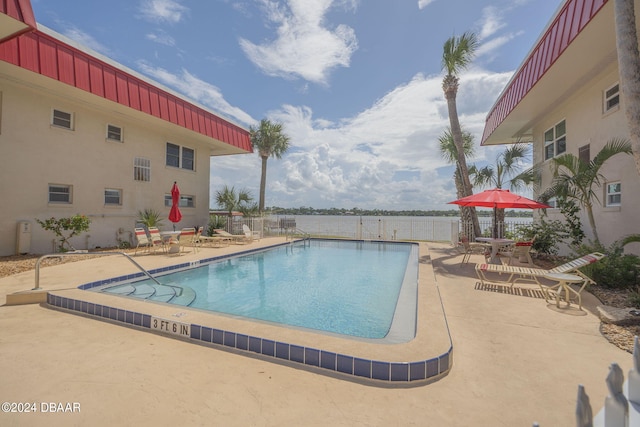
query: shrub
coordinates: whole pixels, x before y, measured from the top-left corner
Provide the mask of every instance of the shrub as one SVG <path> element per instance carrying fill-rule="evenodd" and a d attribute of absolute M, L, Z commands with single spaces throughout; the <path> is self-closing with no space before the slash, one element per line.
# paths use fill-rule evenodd
<path fill-rule="evenodd" d="M 57 219 L 54 217 L 44 220 L 35 219 L 37 223 L 41 225 L 45 230 L 52 231 L 59 239 L 60 243 L 58 249 L 62 252 L 75 249 L 68 240 L 73 237 L 83 232 L 88 231 L 91 220 L 84 215 L 79 215 L 79 214 L 72 217 Z"/>
<path fill-rule="evenodd" d="M 535 240 L 532 249 L 541 254 L 556 255 L 558 251 L 558 244 L 569 236 L 566 225 L 561 222 L 556 220 L 552 221 L 546 221 L 542 218 L 540 222 L 535 222 L 529 225 L 523 225 L 517 226 L 512 238 L 524 240 L 531 240 L 535 235 Z"/>
<path fill-rule="evenodd" d="M 160 213 L 152 209 L 146 209 L 143 211 L 138 211 L 138 222 L 142 224 L 148 228 L 151 227 L 161 227 L 163 224 L 162 217 Z"/>
<path fill-rule="evenodd" d="M 223 216 L 215 215 L 210 215 L 209 220 L 207 227 L 207 235 L 212 236 L 215 234 L 214 229 L 226 229 L 227 223 L 227 217 Z"/>
<path fill-rule="evenodd" d="M 597 251 L 603 253 L 607 256 L 598 262 L 583 268 L 583 271 L 599 285 L 608 288 L 623 289 L 636 288 L 640 283 L 640 258 L 635 255 L 623 253 L 624 247 L 622 241 L 616 241 L 608 249 L 600 244 L 581 245 L 578 249 L 578 254 L 582 255 Z"/>

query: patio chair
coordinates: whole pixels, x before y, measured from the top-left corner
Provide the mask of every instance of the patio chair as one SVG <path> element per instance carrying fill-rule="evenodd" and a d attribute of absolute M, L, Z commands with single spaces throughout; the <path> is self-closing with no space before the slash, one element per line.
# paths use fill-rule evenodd
<path fill-rule="evenodd" d="M 177 239 L 172 238 L 169 242 L 169 245 L 178 245 L 178 249 L 177 252 L 185 252 L 186 246 L 193 246 L 196 253 L 198 250 L 196 242 L 196 238 L 197 234 L 195 227 L 189 227 L 187 228 L 182 228 L 179 235 L 178 234 Z M 168 251 L 172 253 L 176 252 L 175 250 L 171 251 L 172 250 Z"/>
<path fill-rule="evenodd" d="M 253 231 L 245 224 L 244 223 L 242 227 L 246 237 L 251 239 L 252 240 L 260 240 L 261 236 L 259 231 Z"/>
<path fill-rule="evenodd" d="M 463 253 L 463 257 L 461 261 L 461 264 L 469 263 L 468 262 L 472 254 L 480 254 L 484 255 L 486 260 L 487 256 L 491 250 L 490 246 L 483 243 L 475 242 L 470 242 L 466 235 L 460 235 L 460 242 L 459 247 Z"/>
<path fill-rule="evenodd" d="M 160 235 L 160 230 L 156 227 L 149 227 L 148 229 L 151 242 L 154 247 L 158 247 L 162 248 L 163 251 L 166 252 L 166 243 L 162 237 L 161 233 Z"/>
<path fill-rule="evenodd" d="M 245 244 L 249 243 L 253 240 L 250 236 L 249 239 L 246 234 L 238 235 L 232 234 L 227 232 L 227 231 L 220 229 L 214 229 L 215 233 L 223 237 L 229 238 L 230 239 L 237 244 Z"/>
<path fill-rule="evenodd" d="M 567 282 L 568 277 L 560 277 L 568 274 L 575 277 L 581 277 L 582 279 L 580 287 L 578 291 L 572 291 L 576 294 L 581 306 L 581 299 L 580 294 L 589 283 L 595 284 L 595 281 L 579 270 L 581 268 L 601 260 L 605 255 L 598 252 L 593 252 L 551 269 L 524 267 L 496 264 L 476 264 L 475 271 L 483 286 L 486 282 L 510 285 L 511 289 L 516 282 L 535 284 L 539 286 L 547 301 L 549 298 L 549 291 L 553 291 L 557 294 L 567 287 L 562 284 Z M 507 280 L 500 280 L 493 278 L 488 278 L 486 273 L 494 273 L 499 275 L 508 274 Z M 555 285 L 545 287 L 540 280 L 542 278 L 553 281 Z M 557 300 L 560 295 L 556 295 Z"/>
<path fill-rule="evenodd" d="M 511 265 L 513 260 L 515 259 L 521 263 L 525 263 L 532 267 L 535 267 L 531 255 L 533 243 L 535 242 L 535 236 L 532 240 L 528 241 L 518 241 L 508 247 L 505 251 L 501 252 L 501 255 L 508 257 L 508 265 Z"/>
<path fill-rule="evenodd" d="M 147 235 L 146 231 L 142 228 L 135 228 L 134 231 L 137 242 L 137 245 L 134 252 L 134 255 L 137 254 L 137 250 L 141 247 L 143 247 L 148 251 L 152 245 L 151 241 Z"/>

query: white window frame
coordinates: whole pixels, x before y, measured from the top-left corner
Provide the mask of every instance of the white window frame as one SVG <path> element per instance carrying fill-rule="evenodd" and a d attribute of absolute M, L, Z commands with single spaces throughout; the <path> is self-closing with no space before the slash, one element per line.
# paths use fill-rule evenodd
<path fill-rule="evenodd" d="M 104 191 L 104 205 L 107 206 L 122 206 L 122 189 L 109 188 L 105 188 Z M 114 193 L 117 194 L 117 202 L 109 202 L 111 201 L 108 201 L 114 197 Z M 107 194 L 112 192 L 112 195 Z"/>
<path fill-rule="evenodd" d="M 182 195 L 181 193 L 178 206 L 181 208 L 195 208 L 195 196 L 189 195 Z M 166 207 L 172 207 L 172 198 L 171 194 L 165 194 L 164 203 Z"/>
<path fill-rule="evenodd" d="M 106 139 L 110 141 L 124 142 L 123 137 L 123 129 L 122 127 L 110 124 L 107 124 L 106 131 Z"/>
<path fill-rule="evenodd" d="M 60 109 L 52 109 L 51 122 L 51 126 L 62 129 L 70 130 L 74 130 L 74 113 L 65 111 Z M 69 116 L 67 117 L 62 117 L 62 115 Z"/>
<path fill-rule="evenodd" d="M 563 119 L 558 122 L 552 127 L 545 130 L 543 134 L 544 146 L 544 150 L 543 155 L 545 161 L 558 156 L 566 152 L 567 140 L 567 130 L 566 119 Z M 558 128 L 564 122 L 564 133 L 560 135 L 557 134 Z M 548 147 L 553 145 L 553 155 L 548 155 Z M 561 143 L 564 143 L 564 150 L 559 153 L 559 147 Z M 552 138 L 547 140 L 547 134 L 552 131 Z"/>
<path fill-rule="evenodd" d="M 134 172 L 134 181 L 145 182 L 150 182 L 151 178 L 151 160 L 141 157 L 135 157 L 134 160 L 133 170 Z"/>
<path fill-rule="evenodd" d="M 73 204 L 73 186 L 65 184 L 58 184 L 48 183 L 48 204 Z M 67 195 L 67 200 L 52 200 L 52 196 L 57 196 L 55 195 L 61 196 L 65 194 Z M 66 189 L 68 191 L 58 191 L 62 189 Z"/>
<path fill-rule="evenodd" d="M 168 142 L 166 143 L 165 158 L 165 165 L 169 167 L 173 167 L 196 172 L 195 171 L 196 159 L 196 150 L 188 147 L 181 146 L 174 143 Z M 177 147 L 177 153 L 169 153 L 170 146 L 174 151 Z M 193 156 L 189 159 L 189 152 Z"/>
<path fill-rule="evenodd" d="M 607 207 L 617 207 L 621 206 L 621 197 L 622 193 L 621 186 L 621 181 L 614 181 L 606 183 L 605 188 L 605 199 Z M 617 201 L 612 202 L 610 197 L 617 197 Z M 614 186 L 618 186 L 617 190 Z"/>
<path fill-rule="evenodd" d="M 607 113 L 618 110 L 620 107 L 620 91 L 619 82 L 617 82 L 612 85 L 603 91 L 603 113 Z"/>

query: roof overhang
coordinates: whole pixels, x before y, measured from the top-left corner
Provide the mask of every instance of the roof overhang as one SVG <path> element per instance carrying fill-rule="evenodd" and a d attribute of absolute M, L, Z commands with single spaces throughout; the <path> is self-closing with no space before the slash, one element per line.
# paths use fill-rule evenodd
<path fill-rule="evenodd" d="M 533 126 L 552 108 L 565 100 L 583 85 L 617 60 L 613 8 L 613 1 L 601 0 L 568 0 L 558 12 L 537 43 L 503 91 L 487 117 L 481 145 L 498 145 L 531 140 Z"/>
<path fill-rule="evenodd" d="M 32 8 L 29 0 L 0 0 L 0 43 L 24 33 L 36 29 L 36 23 Z"/>

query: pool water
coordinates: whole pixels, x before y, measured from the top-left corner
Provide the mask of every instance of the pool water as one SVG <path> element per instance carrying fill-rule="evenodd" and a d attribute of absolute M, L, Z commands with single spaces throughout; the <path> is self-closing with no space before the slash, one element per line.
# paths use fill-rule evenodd
<path fill-rule="evenodd" d="M 312 240 L 278 247 L 268 250 L 230 258 L 191 269 L 162 276 L 159 280 L 163 285 L 194 289 L 195 298 L 188 306 L 216 312 L 364 338 L 380 339 L 387 335 L 391 327 L 404 280 L 417 282 L 417 253 L 412 244 L 402 243 L 320 240 Z M 158 286 L 149 280 L 136 282 L 136 286 Z"/>

